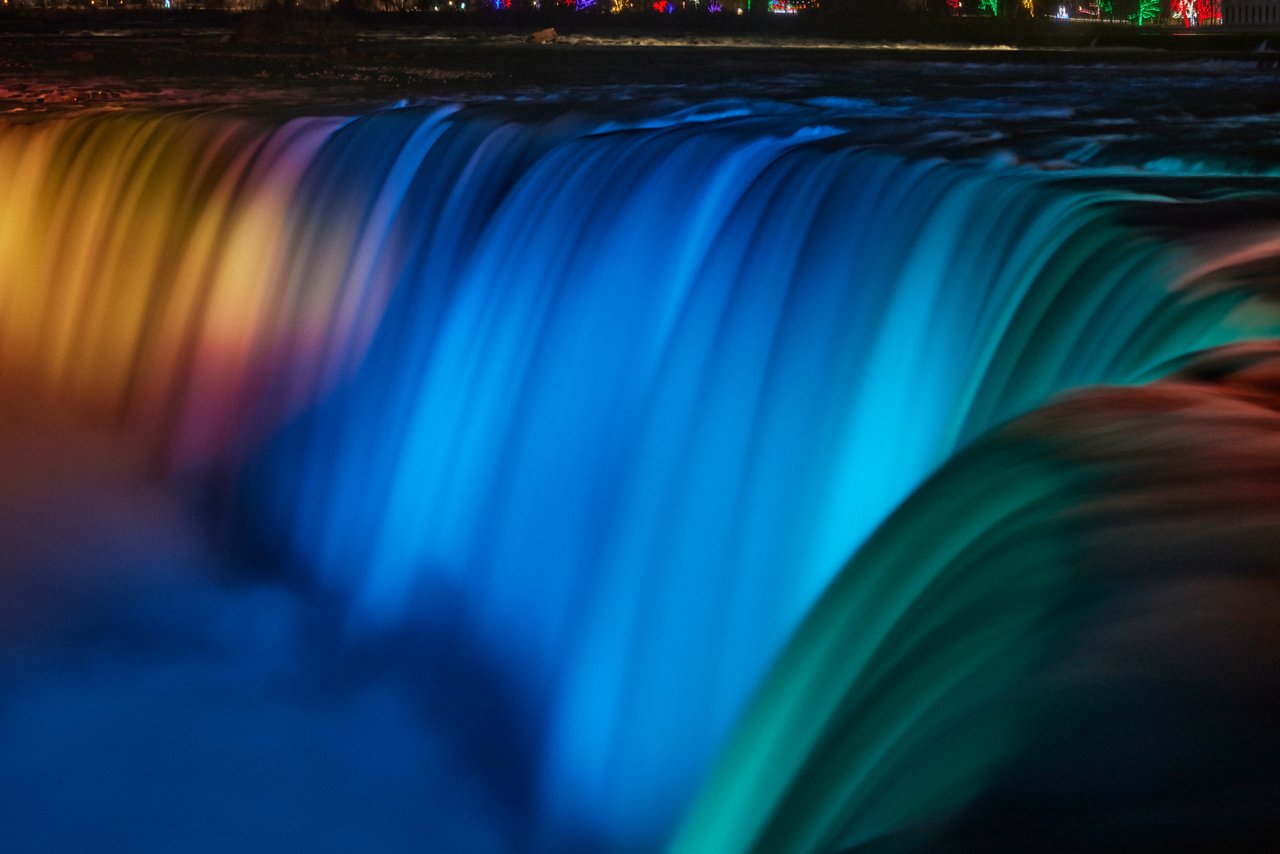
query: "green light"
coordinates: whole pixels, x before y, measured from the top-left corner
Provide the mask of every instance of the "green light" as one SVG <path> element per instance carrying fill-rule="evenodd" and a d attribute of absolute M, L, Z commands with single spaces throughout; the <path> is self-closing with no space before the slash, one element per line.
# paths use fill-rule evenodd
<path fill-rule="evenodd" d="M 1161 0 L 1139 0 L 1138 10 L 1131 16 L 1131 20 L 1142 26 L 1155 21 L 1160 14 L 1161 4 Z"/>

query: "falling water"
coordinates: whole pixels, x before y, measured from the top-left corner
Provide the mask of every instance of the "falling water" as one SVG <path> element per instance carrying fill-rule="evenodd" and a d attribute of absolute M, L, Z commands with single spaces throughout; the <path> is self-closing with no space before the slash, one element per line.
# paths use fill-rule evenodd
<path fill-rule="evenodd" d="M 169 475 L 205 481 L 218 491 L 224 529 L 348 602 L 356 634 L 417 622 L 451 624 L 519 673 L 519 691 L 542 709 L 542 812 L 628 844 L 649 845 L 668 834 L 726 741 L 770 663 L 850 555 L 933 470 L 986 431 L 1079 385 L 1145 381 L 1203 348 L 1277 334 L 1278 314 L 1222 272 L 1274 249 L 1267 234 L 1196 249 L 1134 226 L 1132 212 L 1191 204 L 1140 188 L 1116 190 L 1001 163 L 959 163 L 873 151 L 807 112 L 731 103 L 628 121 L 451 107 L 284 121 L 210 114 L 95 115 L 0 127 L 0 174 L 14 176 L 0 196 L 0 381 L 144 437 Z M 858 842 L 901 813 L 884 806 L 879 823 L 840 839 Z M 940 532 L 960 523 L 941 513 L 923 526 Z"/>
<path fill-rule="evenodd" d="M 1207 849 L 1221 845 L 1246 848 L 1276 837 L 1277 698 L 1273 676 L 1280 659 L 1280 598 L 1274 580 L 1280 561 L 1277 418 L 1280 408 L 1280 362 L 1275 341 L 1215 350 L 1154 386 L 1082 392 L 997 430 L 952 460 L 895 512 L 840 574 L 794 636 L 756 699 L 673 848 L 677 851 L 955 850 L 964 851 Z"/>

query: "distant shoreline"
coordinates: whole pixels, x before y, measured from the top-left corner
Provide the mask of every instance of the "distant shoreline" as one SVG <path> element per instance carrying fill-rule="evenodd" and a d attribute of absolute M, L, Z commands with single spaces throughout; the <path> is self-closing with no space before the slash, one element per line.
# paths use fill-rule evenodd
<path fill-rule="evenodd" d="M 1164 67 L 1183 75 L 1197 62 L 1206 74 L 1255 74 L 1259 95 L 1277 88 L 1280 60 L 1266 34 L 1219 32 L 1196 36 L 1093 24 L 1059 25 L 1082 45 L 1035 35 L 1056 31 L 1039 21 L 1010 22 L 1007 27 L 956 27 L 952 21 L 918 21 L 898 35 L 870 30 L 842 36 L 785 21 L 777 27 L 702 20 L 700 27 L 654 25 L 655 17 L 555 15 L 542 20 L 518 15 L 503 19 L 366 16 L 354 20 L 331 15 L 252 15 L 116 12 L 108 14 L 0 15 L 0 111 L 13 118 L 87 108 L 294 107 L 304 111 L 347 111 L 385 104 L 516 97 L 539 103 L 560 95 L 625 100 L 643 93 L 696 100 L 735 96 L 800 97 L 822 91 L 860 98 L 876 96 L 875 83 L 859 69 L 879 66 L 905 78 L 950 64 L 969 69 L 980 66 L 1105 67 L 1119 79 L 1127 67 Z M 529 33 L 553 25 L 561 37 L 552 44 L 528 44 Z"/>
<path fill-rule="evenodd" d="M 942 18 L 925 14 L 858 18 L 822 13 L 761 19 L 755 17 L 690 13 L 672 16 L 641 13 L 610 15 L 548 9 L 538 12 L 505 12 L 321 13 L 294 10 L 273 35 L 282 43 L 296 44 L 317 38 L 317 30 L 327 30 L 323 38 L 362 32 L 401 32 L 410 36 L 456 37 L 460 40 L 494 34 L 524 35 L 543 27 L 555 27 L 562 36 L 596 36 L 620 39 L 681 39 L 691 45 L 700 39 L 749 39 L 799 48 L 797 41 L 820 41 L 824 46 L 858 48 L 870 44 L 952 44 L 963 47 L 1082 48 L 1240 54 L 1280 44 L 1280 30 L 1207 27 L 1189 31 L 1176 26 L 1140 27 L 1121 23 L 1047 19 Z M 105 31 L 124 29 L 163 30 L 177 28 L 239 31 L 272 13 L 194 10 L 122 9 L 47 10 L 0 8 L 0 34 L 63 34 L 83 28 Z"/>

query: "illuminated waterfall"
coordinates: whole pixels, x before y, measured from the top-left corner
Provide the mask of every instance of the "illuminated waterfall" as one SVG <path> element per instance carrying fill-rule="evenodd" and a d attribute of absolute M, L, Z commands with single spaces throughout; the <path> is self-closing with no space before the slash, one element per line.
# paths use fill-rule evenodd
<path fill-rule="evenodd" d="M 1280 752 L 1273 675 L 1279 659 L 1280 594 L 1276 590 L 1280 537 L 1280 357 L 1274 341 L 1214 350 L 1154 386 L 1081 392 L 1003 427 L 947 463 L 882 526 L 832 584 L 792 640 L 758 695 L 672 849 L 678 851 L 962 850 L 966 851 L 1202 849 L 1253 845 L 1276 834 L 1274 757 Z"/>
<path fill-rule="evenodd" d="M 521 689 L 547 707 L 543 795 L 546 813 L 643 846 L 670 832 L 773 659 L 843 563 L 904 498 L 955 451 L 993 427 L 1081 384 L 1138 382 L 1198 349 L 1276 333 L 1277 313 L 1213 277 L 1240 249 L 1184 250 L 1123 224 L 1124 210 L 1174 202 L 1134 192 L 1103 192 L 1035 172 L 873 153 L 805 110 L 750 110 L 733 103 L 629 122 L 513 117 L 488 109 L 395 110 L 354 119 L 304 118 L 278 125 L 220 115 L 99 115 L 0 128 L 0 174 L 15 176 L 0 195 L 0 376 L 5 384 L 148 435 L 169 471 L 218 478 L 235 530 L 351 603 L 352 626 L 363 631 L 415 620 L 452 622 L 525 675 Z"/>
<path fill-rule="evenodd" d="M 309 373 L 295 363 L 306 356 L 329 331 L 337 278 L 315 281 L 305 290 L 287 288 L 292 248 L 286 239 L 288 209 L 304 169 L 338 121 L 305 119 L 271 132 L 248 123 L 207 119 L 101 117 L 6 127 L 0 138 L 0 162 L 11 179 L 0 201 L 0 369 L 4 382 L 32 388 L 38 396 L 70 400 L 104 418 L 137 427 L 163 441 L 168 460 L 182 466 L 224 451 L 244 424 L 243 412 L 263 404 L 255 394 L 277 361 L 271 349 L 290 346 L 288 371 Z"/>

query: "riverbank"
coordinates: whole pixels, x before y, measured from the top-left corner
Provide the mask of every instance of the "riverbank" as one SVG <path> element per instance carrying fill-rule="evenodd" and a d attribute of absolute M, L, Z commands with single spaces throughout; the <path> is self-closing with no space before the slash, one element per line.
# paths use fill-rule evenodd
<path fill-rule="evenodd" d="M 1087 86 L 1103 85 L 1129 68 L 1169 67 L 1169 75 L 1205 76 L 1204 103 L 1213 110 L 1222 95 L 1212 92 L 1211 78 L 1229 65 L 1231 74 L 1257 75 L 1261 93 L 1273 91 L 1278 58 L 1263 35 L 1222 32 L 1191 36 L 1126 27 L 1054 22 L 1014 22 L 1030 33 L 1067 33 L 1084 45 L 1039 44 L 1008 36 L 1019 28 L 950 28 L 951 24 L 993 24 L 981 20 L 950 22 L 938 38 L 841 38 L 813 35 L 804 19 L 763 28 L 692 15 L 671 24 L 650 16 L 634 26 L 621 16 L 561 15 L 554 19 L 557 38 L 551 43 L 529 43 L 528 36 L 549 21 L 518 17 L 464 20 L 429 16 L 350 19 L 330 15 L 277 17 L 124 12 L 98 15 L 22 15 L 0 18 L 0 112 L 43 111 L 97 105 L 203 106 L 298 105 L 313 109 L 375 106 L 405 100 L 522 97 L 539 100 L 570 94 L 591 99 L 631 98 L 638 92 L 698 99 L 731 96 L 788 98 L 835 92 L 851 97 L 876 97 L 877 92 L 923 86 L 929 98 L 948 88 L 967 98 L 985 88 L 983 68 L 1010 64 L 1051 68 L 1055 86 L 1079 86 L 1083 75 L 1070 69 L 1093 68 Z M 1270 109 L 1270 94 L 1249 95 L 1260 111 Z M 985 43 L 973 36 L 983 31 L 992 36 Z M 686 19 L 704 29 L 684 27 Z"/>
<path fill-rule="evenodd" d="M 828 44 L 834 46 L 941 44 L 976 47 L 993 46 L 1235 52 L 1254 50 L 1280 33 L 1280 29 L 1205 27 L 1188 31 L 1179 25 L 1139 27 L 1123 22 L 1038 18 L 940 17 L 932 14 L 858 15 L 836 12 L 766 17 L 692 12 L 669 16 L 647 13 L 597 14 L 550 7 L 535 11 L 455 11 L 441 3 L 438 9 L 400 13 L 223 12 L 208 10 L 183 10 L 94 8 L 51 10 L 0 7 L 0 34 L 55 34 L 86 30 L 233 31 L 263 30 L 262 20 L 279 19 L 265 28 L 284 43 L 348 38 L 360 33 L 394 33 L 413 38 L 426 37 L 467 40 L 506 35 L 525 37 L 538 28 L 554 27 L 564 39 L 603 39 L 638 43 L 661 42 L 736 42 Z"/>

